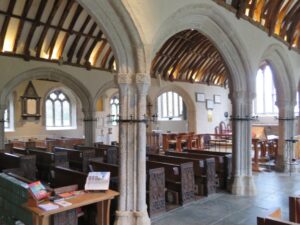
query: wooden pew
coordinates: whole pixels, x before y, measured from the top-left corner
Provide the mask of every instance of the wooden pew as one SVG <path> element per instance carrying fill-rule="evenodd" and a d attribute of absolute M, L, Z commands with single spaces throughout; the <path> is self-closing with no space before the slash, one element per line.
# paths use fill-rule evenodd
<path fill-rule="evenodd" d="M 277 209 L 266 217 L 257 217 L 257 225 L 297 225 L 298 223 L 291 222 L 289 221 L 285 221 L 281 219 L 281 212 L 280 208 L 278 209 Z"/>
<path fill-rule="evenodd" d="M 95 153 L 96 157 L 101 157 L 105 160 L 103 161 L 109 163 L 114 164 L 118 164 L 119 149 L 118 146 L 110 145 L 106 145 L 99 143 L 95 143 Z"/>
<path fill-rule="evenodd" d="M 222 156 L 224 164 L 223 162 L 224 167 L 223 170 L 224 174 L 223 179 L 221 175 L 220 179 L 220 186 L 222 189 L 226 189 L 229 187 L 229 183 L 232 175 L 232 154 L 230 153 L 221 152 L 209 151 L 197 149 L 193 150 L 188 149 L 184 152 L 200 154 L 205 155 L 213 155 Z"/>
<path fill-rule="evenodd" d="M 36 155 L 37 159 L 36 165 L 38 169 L 39 179 L 41 179 L 45 181 L 50 181 L 51 177 L 51 172 L 55 166 L 60 166 L 68 168 L 69 164 L 67 154 L 66 152 L 53 152 L 55 153 L 32 149 L 28 149 L 29 154 L 31 154 Z"/>
<path fill-rule="evenodd" d="M 66 148 L 56 147 L 54 148 L 54 152 L 67 152 L 68 156 L 69 164 L 70 168 L 80 170 L 78 171 L 88 172 L 88 163 L 89 159 L 94 158 L 95 158 L 95 150 L 93 149 L 89 149 L 79 150 Z"/>
<path fill-rule="evenodd" d="M 167 195 L 172 195 L 172 198 L 176 199 L 175 203 L 179 203 L 183 205 L 195 199 L 194 194 L 194 189 L 195 185 L 194 176 L 193 163 L 191 162 L 179 164 L 175 164 L 159 162 L 155 161 L 147 161 L 146 164 L 148 169 L 158 168 L 163 167 L 165 171 L 166 183 L 167 191 Z"/>
<path fill-rule="evenodd" d="M 36 156 L 32 155 L 19 155 L 8 153 L 4 153 L 0 152 L 0 169 L 1 171 L 7 169 L 16 169 L 15 172 L 22 175 L 27 178 L 30 179 L 35 179 L 36 177 Z"/>
<path fill-rule="evenodd" d="M 194 173 L 195 177 L 195 193 L 198 195 L 208 195 L 216 192 L 216 182 L 215 175 L 216 177 L 215 168 L 215 162 L 214 158 L 200 159 L 195 159 L 173 156 L 165 155 L 151 154 L 147 154 L 146 158 L 151 161 L 155 161 L 171 163 L 176 164 L 181 163 L 192 162 L 193 164 Z"/>
<path fill-rule="evenodd" d="M 79 189 L 84 189 L 85 184 L 87 176 L 87 173 L 82 172 L 64 167 L 57 166 L 53 168 L 54 173 L 52 179 L 51 186 L 52 188 L 56 188 L 64 186 L 68 186 L 70 185 L 77 184 Z"/>
<path fill-rule="evenodd" d="M 36 157 L 36 167 L 38 171 L 37 176 L 37 178 L 42 180 L 46 182 L 49 182 L 51 177 L 50 173 L 54 166 L 70 167 L 69 166 L 68 158 L 66 152 L 58 152 L 54 153 L 45 151 L 33 148 L 35 149 L 28 149 L 22 150 L 24 149 L 13 148 L 14 153 L 26 155 L 35 155 Z"/>
<path fill-rule="evenodd" d="M 89 165 L 91 165 L 94 171 L 110 171 L 111 173 L 111 177 L 118 177 L 119 170 L 119 166 L 115 164 L 111 164 L 103 162 L 101 162 L 98 160 L 94 159 L 90 159 L 89 161 Z"/>
<path fill-rule="evenodd" d="M 223 182 L 226 179 L 223 177 L 227 177 L 227 175 L 224 170 L 224 161 L 222 156 L 210 154 L 201 154 L 182 152 L 178 152 L 168 151 L 164 153 L 167 155 L 169 155 L 183 157 L 187 158 L 202 159 L 212 158 L 212 156 L 215 160 L 215 170 L 218 176 L 219 181 L 219 185 L 222 189 L 225 186 Z"/>
<path fill-rule="evenodd" d="M 300 196 L 290 196 L 289 199 L 289 220 L 296 223 L 300 223 Z"/>
<path fill-rule="evenodd" d="M 165 194 L 165 173 L 164 168 L 154 168 L 156 169 L 151 169 L 147 170 L 147 199 L 149 215 L 152 217 L 156 215 L 160 214 L 166 211 L 166 206 L 165 201 L 166 203 Z"/>
<path fill-rule="evenodd" d="M 155 169 L 151 169 L 147 170 L 147 195 L 148 209 L 150 216 L 157 215 L 160 213 L 165 212 L 166 208 L 165 207 L 165 173 L 163 168 L 157 168 Z M 95 159 L 91 159 L 90 161 L 91 168 L 95 171 L 111 171 L 111 177 L 110 188 L 114 190 L 118 190 L 118 182 L 119 166 L 114 164 L 105 163 Z"/>

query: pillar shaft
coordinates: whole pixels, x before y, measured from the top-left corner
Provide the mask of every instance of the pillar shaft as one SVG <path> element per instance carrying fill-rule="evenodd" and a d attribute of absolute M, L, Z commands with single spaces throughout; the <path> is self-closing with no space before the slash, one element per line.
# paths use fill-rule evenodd
<path fill-rule="evenodd" d="M 294 105 L 289 102 L 285 101 L 286 102 L 280 102 L 279 105 L 279 134 L 278 149 L 276 161 L 276 170 L 279 171 L 284 172 L 288 172 L 289 170 L 289 166 L 288 162 L 289 158 L 288 146 L 285 140 L 289 139 L 293 139 L 295 130 L 294 127 Z"/>
<path fill-rule="evenodd" d="M 138 179 L 137 183 L 138 185 L 137 206 L 137 210 L 142 211 L 147 209 L 146 202 L 146 124 L 141 121 L 138 125 L 138 140 L 137 163 L 138 171 L 137 177 Z M 138 93 L 138 119 L 143 120 L 146 113 L 146 97 L 150 84 L 150 76 L 146 74 L 137 74 L 136 78 Z"/>
<path fill-rule="evenodd" d="M 233 171 L 232 193 L 238 195 L 255 195 L 255 185 L 253 180 L 252 171 L 252 160 L 251 153 L 252 149 L 251 132 L 251 119 L 252 99 L 247 96 L 249 95 L 245 92 L 235 92 L 231 97 L 233 105 L 232 128 L 233 126 L 233 167 L 232 165 Z"/>
<path fill-rule="evenodd" d="M 119 140 L 120 142 L 120 151 L 119 186 L 119 190 L 120 194 L 118 210 L 116 214 L 116 218 L 115 225 L 150 225 L 151 223 L 147 212 L 146 197 L 146 124 L 142 121 L 146 112 L 146 97 L 150 83 L 150 76 L 143 74 L 136 74 L 136 84 L 132 84 L 132 79 L 130 75 L 126 74 L 118 74 L 118 78 L 120 102 Z"/>
<path fill-rule="evenodd" d="M 0 150 L 4 150 L 5 148 L 5 134 L 4 119 L 4 113 L 5 109 L 1 108 L 0 109 Z"/>

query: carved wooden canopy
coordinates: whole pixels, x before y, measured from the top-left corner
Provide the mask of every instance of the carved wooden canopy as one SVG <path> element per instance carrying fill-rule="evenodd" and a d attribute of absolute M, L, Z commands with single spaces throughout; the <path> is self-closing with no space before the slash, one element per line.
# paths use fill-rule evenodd
<path fill-rule="evenodd" d="M 285 42 L 289 47 L 289 48 L 293 48 L 299 52 L 300 52 L 300 0 L 233 0 L 229 1 L 223 0 L 213 0 L 221 5 L 234 12 L 238 18 L 242 17 L 248 20 L 256 25 L 263 30 Z"/>
<path fill-rule="evenodd" d="M 87 69 L 96 68 L 94 69 L 114 70 L 116 66 L 113 51 L 101 29 L 92 17 L 74 0 L 0 0 L 0 55 L 9 55 L 21 57 L 27 60 L 34 59 L 51 61 L 62 64 L 66 64 L 86 67 Z"/>
<path fill-rule="evenodd" d="M 198 31 L 194 30 L 186 30 L 176 34 L 166 41 L 166 42 L 157 53 L 152 63 L 151 74 L 152 78 L 157 78 L 160 76 L 161 79 L 175 81 L 185 81 L 195 83 L 203 83 L 211 85 L 227 86 L 228 82 L 228 71 L 222 57 L 212 42 Z"/>

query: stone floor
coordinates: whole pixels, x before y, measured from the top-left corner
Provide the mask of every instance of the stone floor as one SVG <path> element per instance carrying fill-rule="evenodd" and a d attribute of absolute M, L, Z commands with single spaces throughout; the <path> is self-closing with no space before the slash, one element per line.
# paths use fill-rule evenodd
<path fill-rule="evenodd" d="M 300 195 L 300 173 L 292 173 L 291 175 L 288 173 L 261 172 L 254 174 L 257 191 L 257 195 L 253 197 L 239 197 L 225 193 L 218 193 L 191 203 L 183 207 L 178 208 L 168 212 L 162 216 L 152 219 L 152 225 L 256 225 L 256 220 L 257 216 L 265 216 L 278 207 L 282 209 L 283 219 L 288 220 L 288 196 L 297 194 Z"/>

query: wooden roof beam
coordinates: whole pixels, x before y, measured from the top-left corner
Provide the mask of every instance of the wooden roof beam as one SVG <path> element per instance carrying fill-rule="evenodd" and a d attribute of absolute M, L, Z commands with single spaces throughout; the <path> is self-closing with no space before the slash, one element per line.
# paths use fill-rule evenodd
<path fill-rule="evenodd" d="M 100 41 L 103 34 L 104 33 L 100 30 L 97 35 L 97 39 L 96 37 L 90 47 L 86 53 L 84 58 L 85 60 L 85 64 L 89 65 L 89 67 L 91 63 L 89 61 L 91 55 L 95 47 L 99 41 Z"/>
<path fill-rule="evenodd" d="M 72 60 L 76 47 L 81 36 L 80 34 L 77 34 L 67 54 L 68 58 L 68 61 L 69 63 L 73 61 Z M 80 33 L 84 33 L 83 32 L 85 29 L 87 25 L 90 21 L 92 16 L 88 15 L 85 20 L 80 29 Z"/>
<path fill-rule="evenodd" d="M 280 10 L 284 1 L 280 0 L 273 0 L 272 3 L 272 8 L 270 10 L 268 17 L 268 21 L 267 23 L 269 27 L 268 26 L 269 36 L 271 36 L 274 32 L 276 23 L 278 19 Z"/>
<path fill-rule="evenodd" d="M 49 28 L 50 28 L 54 30 L 59 30 L 67 33 L 70 32 L 70 34 L 80 34 L 81 36 L 93 38 L 97 37 L 93 35 L 91 36 L 85 33 L 81 33 L 78 31 L 73 30 L 71 31 L 68 29 L 62 28 L 64 27 L 58 28 L 58 27 L 51 24 L 49 24 Z M 22 16 L 17 15 L 13 14 L 8 14 L 7 12 L 0 10 L 0 14 L 6 16 L 8 15 L 9 16 L 12 18 L 17 18 L 15 19 L 24 20 L 26 22 L 33 23 L 33 24 L 37 22 L 35 21 L 37 20 L 26 17 L 23 19 Z M 37 24 L 39 26 L 46 26 L 46 23 L 42 22 L 43 21 L 38 21 Z M 77 19 L 79 18 L 74 18 Z"/>
<path fill-rule="evenodd" d="M 65 34 L 63 39 L 61 45 L 57 54 L 58 54 L 58 58 L 61 58 L 68 39 L 70 35 L 74 33 L 73 30 L 74 26 L 80 15 L 83 9 L 79 4 L 78 4 L 74 15 L 70 23 L 66 33 Z"/>
<path fill-rule="evenodd" d="M 281 30 L 283 22 L 283 20 L 288 11 L 288 10 L 293 2 L 293 0 L 288 0 L 281 10 L 280 10 L 277 20 L 274 32 L 279 35 L 281 34 Z"/>
<path fill-rule="evenodd" d="M 282 26 L 281 30 L 280 35 L 281 36 L 284 38 L 286 34 L 288 25 L 292 21 L 294 17 L 296 12 L 300 6 L 300 1 L 297 1 L 293 6 L 288 12 L 285 17 L 284 17 Z"/>
<path fill-rule="evenodd" d="M 74 3 L 74 0 L 69 0 L 65 6 L 63 13 L 60 19 L 54 34 L 50 42 L 49 47 L 47 53 L 49 50 L 49 59 L 53 58 L 52 57 L 53 52 L 60 30 L 61 29 L 70 10 Z"/>
<path fill-rule="evenodd" d="M 250 7 L 249 13 L 249 17 L 253 19 L 254 14 L 256 6 L 257 0 L 253 0 Z"/>
<path fill-rule="evenodd" d="M 245 13 L 245 10 L 247 5 L 246 1 L 242 0 L 238 0 L 237 3 L 237 8 L 236 17 L 239 18 Z"/>
<path fill-rule="evenodd" d="M 295 12 L 295 17 L 294 15 L 292 23 L 288 31 L 288 36 L 289 48 L 291 49 L 296 37 L 296 33 L 300 31 L 296 29 L 299 29 L 300 23 L 300 6 L 297 12 Z"/>
<path fill-rule="evenodd" d="M 26 16 L 32 4 L 33 0 L 27 0 L 23 9 L 23 10 L 20 21 L 18 25 L 15 41 L 13 51 L 15 53 L 17 49 L 18 43 L 19 40 L 22 32 L 25 20 L 24 19 Z"/>
<path fill-rule="evenodd" d="M 46 36 L 53 18 L 55 15 L 63 0 L 55 0 L 55 1 L 52 8 L 49 16 L 45 25 L 38 41 L 36 45 L 36 57 L 39 57 L 40 59 L 42 47 L 45 37 Z"/>
<path fill-rule="evenodd" d="M 85 36 L 85 40 L 83 42 L 76 55 L 77 59 L 77 63 L 80 64 L 82 56 L 87 45 L 90 40 L 90 38 L 86 37 Z M 96 22 L 94 22 L 90 29 L 88 33 L 91 35 L 92 35 L 97 27 L 97 26 Z"/>
<path fill-rule="evenodd" d="M 98 60 L 101 54 L 107 43 L 107 41 L 105 40 L 103 40 L 100 46 L 95 54 L 94 59 L 94 63 L 95 65 Z"/>
<path fill-rule="evenodd" d="M 4 41 L 7 31 L 11 15 L 15 6 L 16 0 L 10 0 L 7 11 L 8 14 L 5 19 L 3 23 L 2 28 L 0 34 L 0 52 L 4 51 L 3 50 Z"/>
<path fill-rule="evenodd" d="M 32 25 L 29 32 L 25 42 L 24 49 L 24 58 L 25 60 L 29 60 L 30 58 L 30 53 L 29 49 L 32 38 L 35 31 L 38 25 L 46 5 L 46 1 L 48 0 L 41 0 L 39 6 L 38 10 L 35 17 L 35 21 Z"/>
<path fill-rule="evenodd" d="M 109 57 L 109 56 L 111 53 L 112 49 L 110 48 L 109 47 L 105 54 L 101 62 L 101 66 L 99 67 L 104 68 L 105 68 L 105 66 Z"/>

